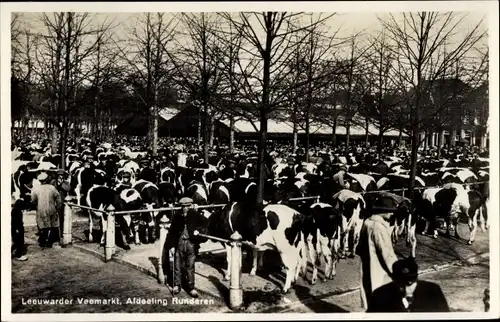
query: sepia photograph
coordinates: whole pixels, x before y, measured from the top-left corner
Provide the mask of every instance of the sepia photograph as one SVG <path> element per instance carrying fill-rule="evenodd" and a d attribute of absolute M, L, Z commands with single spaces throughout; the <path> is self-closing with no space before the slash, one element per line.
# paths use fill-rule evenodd
<path fill-rule="evenodd" d="M 498 180 L 498 2 L 438 2 L 376 3 L 372 2 L 229 3 L 2 3 L 2 111 L 2 305 L 2 320 L 42 320 L 47 313 L 58 319 L 72 319 L 69 313 L 96 320 L 101 313 L 114 313 L 110 319 L 155 319 L 150 313 L 173 314 L 169 318 L 194 320 L 269 317 L 269 313 L 315 319 L 327 312 L 330 319 L 369 317 L 402 318 L 401 313 L 436 313 L 437 318 L 465 315 L 470 318 L 498 317 L 498 198 Z"/>

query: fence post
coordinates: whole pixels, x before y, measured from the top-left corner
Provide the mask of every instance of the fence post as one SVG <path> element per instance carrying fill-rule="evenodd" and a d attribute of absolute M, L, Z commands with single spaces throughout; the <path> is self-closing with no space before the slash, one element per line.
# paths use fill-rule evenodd
<path fill-rule="evenodd" d="M 165 243 L 170 221 L 169 223 L 169 221 L 165 214 L 160 220 L 159 226 L 160 230 L 160 235 L 158 263 L 158 281 L 161 285 L 165 284 L 165 278 L 163 270 L 163 255 L 164 245 Z"/>
<path fill-rule="evenodd" d="M 403 186 L 402 191 L 402 197 L 405 197 L 405 189 Z"/>
<path fill-rule="evenodd" d="M 107 229 L 106 234 L 105 257 L 105 261 L 107 262 L 111 260 L 115 250 L 115 216 L 114 212 L 115 208 L 111 205 L 106 209 L 107 211 Z"/>
<path fill-rule="evenodd" d="M 71 202 L 71 197 L 67 196 L 66 196 L 64 205 L 63 218 L 63 231 L 62 246 L 64 246 L 68 245 L 72 243 L 72 207 L 67 204 L 70 200 Z"/>
<path fill-rule="evenodd" d="M 241 263 L 242 255 L 241 244 L 242 236 L 236 231 L 230 238 L 232 242 L 231 245 L 231 269 L 230 273 L 231 277 L 230 282 L 229 306 L 233 310 L 240 308 L 243 303 L 243 293 L 241 283 Z"/>

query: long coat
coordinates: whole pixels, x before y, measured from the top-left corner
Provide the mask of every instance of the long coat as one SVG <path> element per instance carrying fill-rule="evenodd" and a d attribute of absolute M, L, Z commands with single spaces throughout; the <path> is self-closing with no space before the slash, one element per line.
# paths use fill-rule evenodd
<path fill-rule="evenodd" d="M 367 309 L 372 294 L 374 290 L 382 286 L 391 282 L 392 267 L 393 263 L 397 261 L 397 257 L 394 251 L 389 228 L 389 223 L 383 219 L 380 215 L 373 215 L 365 220 L 361 232 L 357 252 L 361 259 L 361 296 L 364 308 Z"/>
<path fill-rule="evenodd" d="M 52 185 L 48 184 L 43 184 L 33 187 L 31 197 L 32 202 L 36 204 L 36 221 L 39 229 L 53 228 L 57 228 L 60 226 L 59 219 L 59 212 L 62 206 L 62 200 L 60 195 L 56 188 Z"/>

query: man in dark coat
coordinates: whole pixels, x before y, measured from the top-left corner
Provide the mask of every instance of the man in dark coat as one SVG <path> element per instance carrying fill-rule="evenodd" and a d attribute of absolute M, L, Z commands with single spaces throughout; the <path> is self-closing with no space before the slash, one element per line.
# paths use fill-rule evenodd
<path fill-rule="evenodd" d="M 380 287 L 374 291 L 367 311 L 372 313 L 401 312 L 450 312 L 446 299 L 439 285 L 426 281 L 418 280 L 418 266 L 412 257 L 395 262 L 393 265 L 393 282 Z"/>
<path fill-rule="evenodd" d="M 175 248 L 174 263 L 173 294 L 179 294 L 183 278 L 186 280 L 186 289 L 189 295 L 196 298 L 199 295 L 195 289 L 195 260 L 198 253 L 200 243 L 206 239 L 195 235 L 194 231 L 202 229 L 206 219 L 198 213 L 195 207 L 193 207 L 193 200 L 189 198 L 182 198 L 179 202 L 182 208 L 181 213 L 173 216 L 171 226 L 165 243 L 164 250 L 168 252 L 171 248 Z M 162 267 L 169 267 L 169 261 L 168 256 L 162 257 L 168 261 Z"/>
<path fill-rule="evenodd" d="M 23 215 L 24 211 L 28 208 L 28 201 L 22 198 L 15 201 L 11 211 L 11 225 L 12 243 L 12 247 L 11 249 L 13 257 L 17 260 L 21 261 L 25 261 L 28 259 L 26 255 L 26 250 L 24 238 L 24 232 Z"/>

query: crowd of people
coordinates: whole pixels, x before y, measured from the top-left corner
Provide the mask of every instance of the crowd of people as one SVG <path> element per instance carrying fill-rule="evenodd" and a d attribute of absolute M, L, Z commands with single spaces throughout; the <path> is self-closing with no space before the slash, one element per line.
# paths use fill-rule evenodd
<path fill-rule="evenodd" d="M 364 221 L 356 254 L 361 258 L 361 291 L 363 307 L 369 312 L 450 312 L 449 307 L 441 289 L 437 284 L 418 279 L 418 266 L 414 258 L 398 259 L 394 251 L 388 223 L 393 213 L 381 210 Z M 67 170 L 58 169 L 52 179 L 43 171 L 37 178 L 38 184 L 29 188 L 29 193 L 22 194 L 12 205 L 12 257 L 21 261 L 27 260 L 24 242 L 23 212 L 28 209 L 36 209 L 36 221 L 39 231 L 39 243 L 41 247 L 59 247 L 63 214 L 63 200 L 70 190 Z M 183 277 L 186 281 L 189 295 L 198 297 L 194 283 L 194 265 L 199 242 L 194 231 L 197 226 L 197 214 L 191 198 L 181 198 L 178 203 L 182 206 L 181 215 L 173 217 L 166 244 L 166 249 L 175 248 L 173 292 L 179 294 Z M 169 158 L 171 150 L 188 152 L 199 155 L 202 164 L 203 146 L 197 143 L 195 139 L 188 138 L 172 139 L 160 139 L 157 157 L 144 158 L 140 165 L 150 170 L 143 172 L 142 178 L 147 180 L 158 175 L 153 165 L 155 161 L 164 163 L 173 162 Z M 347 149 L 343 143 L 333 147 L 330 142 L 311 146 L 309 160 L 316 161 L 325 155 L 338 154 L 348 156 L 363 151 L 376 155 L 378 150 L 376 145 L 353 144 Z M 217 155 L 230 155 L 234 158 L 251 158 L 257 156 L 257 145 L 241 143 L 235 146 L 235 150 L 231 155 L 227 145 L 219 145 L 211 148 L 210 153 Z M 47 137 L 14 139 L 11 150 L 22 153 L 28 148 L 44 153 L 50 150 L 50 142 Z M 306 159 L 303 146 L 293 152 L 289 143 L 271 142 L 269 146 L 270 155 L 278 155 L 300 161 Z M 145 151 L 147 155 L 152 155 L 144 139 L 121 138 L 108 143 L 115 147 L 126 145 L 134 151 Z M 488 150 L 469 146 L 453 148 L 442 148 L 441 157 L 452 156 L 458 152 L 465 155 L 487 156 Z M 77 151 L 88 149 L 94 151 L 100 145 L 84 139 L 76 141 L 68 141 L 66 145 Z M 409 158 L 410 149 L 403 147 L 384 145 L 383 154 Z M 438 152 L 433 146 L 428 149 L 420 152 L 422 156 L 436 157 Z M 336 179 L 341 187 L 349 189 L 349 184 L 343 181 L 341 170 Z M 121 178 L 126 184 L 130 177 L 128 173 Z M 100 162 L 91 157 L 86 159 L 87 163 Z"/>

